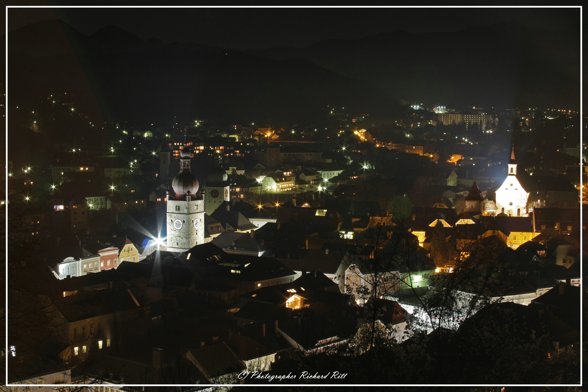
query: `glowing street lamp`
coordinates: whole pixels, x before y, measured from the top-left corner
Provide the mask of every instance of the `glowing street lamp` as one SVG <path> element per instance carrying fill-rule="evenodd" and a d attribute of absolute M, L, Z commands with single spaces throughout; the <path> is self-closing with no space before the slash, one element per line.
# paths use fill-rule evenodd
<path fill-rule="evenodd" d="M 156 239 L 155 237 L 155 243 L 157 247 L 158 250 L 160 247 L 165 245 L 165 238 L 161 238 L 159 235 Z"/>
<path fill-rule="evenodd" d="M 111 191 L 117 190 L 116 189 L 115 185 L 110 185 L 109 188 L 110 192 Z"/>
<path fill-rule="evenodd" d="M 55 184 L 51 184 L 50 187 L 50 188 L 53 192 L 56 188 L 56 185 Z"/>

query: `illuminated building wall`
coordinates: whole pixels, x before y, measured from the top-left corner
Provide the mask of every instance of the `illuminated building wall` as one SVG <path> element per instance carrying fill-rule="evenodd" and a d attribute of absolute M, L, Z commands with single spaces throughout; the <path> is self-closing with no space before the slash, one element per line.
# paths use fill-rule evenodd
<path fill-rule="evenodd" d="M 101 210 L 110 209 L 111 207 L 111 203 L 109 199 L 107 197 L 103 196 L 91 196 L 85 198 L 86 202 L 87 205 L 89 210 Z"/>
<path fill-rule="evenodd" d="M 511 158 L 511 163 L 508 164 L 508 174 L 502 185 L 496 190 L 496 200 L 497 214 L 503 213 L 510 216 L 528 216 L 527 209 L 527 202 L 529 194 L 522 186 L 516 176 L 517 172 L 517 165 L 514 161 L 514 152 Z"/>
<path fill-rule="evenodd" d="M 118 258 L 118 262 L 119 264 L 123 262 L 123 261 L 134 262 L 139 262 L 139 254 L 138 250 L 135 246 L 135 245 L 130 242 L 127 242 L 121 250 L 119 255 Z"/>
<path fill-rule="evenodd" d="M 515 250 L 521 245 L 531 240 L 540 234 L 539 232 L 510 232 L 507 238 L 506 245 Z"/>
<path fill-rule="evenodd" d="M 107 270 L 112 269 L 117 267 L 118 263 L 118 256 L 119 250 L 115 247 L 107 247 L 109 248 L 99 249 L 98 253 L 100 257 L 100 270 Z"/>
<path fill-rule="evenodd" d="M 204 244 L 204 200 L 168 200 L 167 205 L 167 249 L 171 251 L 177 250 L 180 251 L 187 250 L 199 244 Z"/>

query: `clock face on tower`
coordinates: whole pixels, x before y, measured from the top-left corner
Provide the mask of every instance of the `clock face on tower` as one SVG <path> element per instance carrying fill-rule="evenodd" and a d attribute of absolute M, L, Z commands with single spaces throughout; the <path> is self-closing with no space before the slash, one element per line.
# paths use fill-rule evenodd
<path fill-rule="evenodd" d="M 220 195 L 219 194 L 218 190 L 214 189 L 211 192 L 211 196 L 212 198 L 216 198 Z"/>
<path fill-rule="evenodd" d="M 199 219 L 195 219 L 194 222 L 194 228 L 198 228 L 199 221 L 200 221 Z"/>
<path fill-rule="evenodd" d="M 182 227 L 182 221 L 178 219 L 175 219 L 173 223 L 173 227 L 178 230 L 180 230 Z"/>

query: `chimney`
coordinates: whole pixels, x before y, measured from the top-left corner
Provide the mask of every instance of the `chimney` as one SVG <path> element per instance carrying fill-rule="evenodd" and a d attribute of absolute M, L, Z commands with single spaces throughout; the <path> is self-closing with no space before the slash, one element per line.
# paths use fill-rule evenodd
<path fill-rule="evenodd" d="M 309 241 L 307 238 L 305 241 L 305 250 L 309 250 Z"/>
<path fill-rule="evenodd" d="M 265 322 L 261 324 L 261 331 L 262 337 L 266 337 L 266 324 Z"/>

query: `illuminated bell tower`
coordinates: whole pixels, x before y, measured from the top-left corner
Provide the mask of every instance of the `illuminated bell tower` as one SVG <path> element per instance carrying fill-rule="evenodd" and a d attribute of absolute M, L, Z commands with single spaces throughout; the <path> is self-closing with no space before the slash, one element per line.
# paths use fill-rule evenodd
<path fill-rule="evenodd" d="M 180 172 L 172 179 L 172 188 L 174 192 L 174 196 L 168 198 L 167 205 L 166 223 L 167 229 L 167 251 L 180 252 L 186 251 L 195 246 L 204 243 L 204 198 L 199 192 L 199 181 L 192 175 L 190 167 L 191 159 L 191 154 L 185 150 L 181 152 L 180 161 Z"/>
<path fill-rule="evenodd" d="M 502 185 L 496 190 L 496 213 L 503 213 L 509 216 L 528 216 L 527 209 L 527 202 L 529 194 L 522 186 L 517 177 L 517 165 L 513 146 L 510 159 L 508 166 L 508 174 Z"/>

